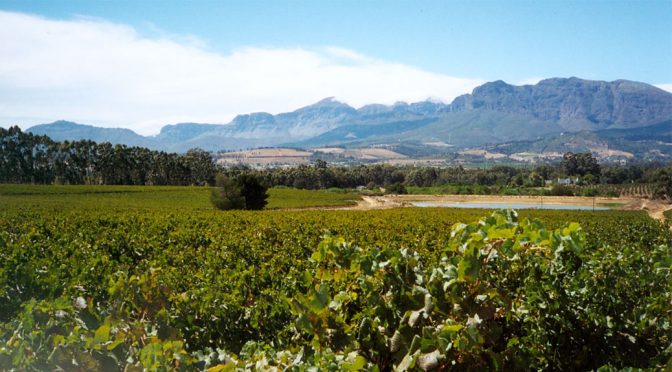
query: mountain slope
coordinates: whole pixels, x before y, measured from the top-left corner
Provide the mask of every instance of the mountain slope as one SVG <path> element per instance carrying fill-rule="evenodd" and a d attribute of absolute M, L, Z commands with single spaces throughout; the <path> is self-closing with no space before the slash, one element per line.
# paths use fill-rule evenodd
<path fill-rule="evenodd" d="M 630 157 L 627 153 L 643 159 L 672 160 L 672 120 L 650 126 L 637 128 L 617 129 L 610 129 L 599 131 L 585 131 L 556 134 L 533 140 L 507 142 L 483 147 L 490 151 L 508 154 L 524 152 L 541 153 L 547 153 L 552 152 L 561 153 L 569 151 L 578 152 L 593 152 L 603 157 L 614 156 L 621 156 Z"/>
<path fill-rule="evenodd" d="M 571 131 L 584 130 L 597 130 L 613 128 L 631 128 L 655 124 L 672 118 L 672 94 L 645 83 L 622 80 L 611 82 L 586 80 L 575 78 L 555 78 L 543 80 L 535 85 L 513 86 L 500 81 L 491 82 L 475 88 L 472 94 L 457 97 L 451 105 L 451 111 L 482 110 L 530 115 L 538 119 L 557 123 L 562 129 Z"/>
<path fill-rule="evenodd" d="M 553 78 L 540 81 L 537 85 L 515 86 L 499 81 L 484 84 L 474 89 L 472 93 L 458 97 L 450 104 L 428 101 L 407 104 L 402 102 L 391 105 L 370 104 L 356 109 L 331 97 L 291 112 L 274 115 L 262 112 L 240 115 L 227 124 L 210 124 L 184 123 L 164 126 L 157 136 L 143 137 L 127 129 L 99 128 L 67 122 L 58 122 L 32 127 L 27 131 L 48 135 L 57 140 L 89 139 L 180 152 L 196 147 L 214 151 L 230 150 L 287 144 L 306 147 L 330 145 L 357 147 L 384 144 L 443 142 L 458 148 L 490 145 L 515 141 L 538 141 L 564 133 L 582 132 L 589 133 L 615 141 L 636 141 L 653 132 L 658 133 L 657 125 L 664 129 L 672 117 L 672 94 L 644 83 L 621 80 L 611 82 L 583 80 L 576 78 Z M 615 135 L 627 135 L 623 138 L 608 137 Z"/>
<path fill-rule="evenodd" d="M 97 142 L 110 142 L 116 144 L 125 144 L 129 146 L 140 146 L 154 148 L 154 141 L 150 138 L 142 136 L 128 129 L 120 128 L 103 128 L 66 121 L 57 121 L 52 123 L 37 125 L 30 128 L 26 131 L 39 135 L 46 135 L 56 141 L 91 140 Z"/>
<path fill-rule="evenodd" d="M 662 129 L 670 127 L 669 122 L 672 118 L 672 94 L 647 84 L 622 80 L 613 82 L 591 81 L 574 78 L 564 79 L 557 78 L 544 80 L 535 85 L 515 86 L 499 81 L 485 84 L 474 89 L 473 93 L 456 98 L 452 104 L 441 110 L 439 118 L 430 124 L 407 131 L 391 133 L 387 136 L 352 139 L 343 139 L 342 143 L 351 145 L 396 144 L 401 140 L 422 143 L 441 141 L 457 147 L 470 147 L 514 141 L 534 141 L 565 132 L 599 132 L 598 137 L 630 133 L 642 136 L 648 134 L 651 139 L 660 138 Z M 635 137 L 627 137 L 619 141 L 633 141 Z M 627 128 L 631 132 L 623 132 L 618 130 Z M 608 137 L 613 141 L 618 138 Z M 324 134 L 322 138 L 331 136 Z"/>

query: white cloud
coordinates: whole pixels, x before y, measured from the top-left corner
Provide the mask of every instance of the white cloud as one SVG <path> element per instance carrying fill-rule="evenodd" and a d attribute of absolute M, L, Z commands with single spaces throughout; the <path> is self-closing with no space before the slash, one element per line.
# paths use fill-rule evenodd
<path fill-rule="evenodd" d="M 656 84 L 655 86 L 659 88 L 668 92 L 672 93 L 672 83 L 668 83 L 666 84 Z"/>
<path fill-rule="evenodd" d="M 144 36 L 131 27 L 90 18 L 61 21 L 25 14 L 0 11 L 0 34 L 4 36 L 0 48 L 0 125 L 18 124 L 25 127 L 58 119 L 64 119 L 99 125 L 127 127 L 143 134 L 157 133 L 162 125 L 184 121 L 218 123 L 226 123 L 237 114 L 260 111 L 276 113 L 293 110 L 331 95 L 356 107 L 370 103 L 392 103 L 400 100 L 417 101 L 430 97 L 449 102 L 458 95 L 471 92 L 483 80 L 458 78 L 425 71 L 412 66 L 375 59 L 352 50 L 330 46 L 316 49 L 281 49 L 246 47 L 225 55 L 208 50 L 202 41 L 189 36 L 181 37 L 172 35 Z"/>
<path fill-rule="evenodd" d="M 515 82 L 514 85 L 522 86 L 523 85 L 535 85 L 540 81 L 544 79 L 545 78 L 537 77 L 531 77 L 529 78 L 528 78 Z"/>

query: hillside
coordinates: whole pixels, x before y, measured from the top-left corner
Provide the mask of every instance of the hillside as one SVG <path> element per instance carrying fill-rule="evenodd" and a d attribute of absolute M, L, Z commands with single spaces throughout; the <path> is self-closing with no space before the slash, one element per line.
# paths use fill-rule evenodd
<path fill-rule="evenodd" d="M 61 120 L 48 124 L 42 124 L 31 127 L 26 131 L 39 135 L 46 135 L 56 141 L 91 140 L 97 142 L 110 142 L 116 144 L 125 144 L 129 146 L 133 146 L 154 147 L 152 138 L 142 136 L 129 129 L 117 128 L 103 128 L 66 121 Z"/>
<path fill-rule="evenodd" d="M 635 128 L 659 123 L 672 118 L 672 94 L 645 83 L 622 80 L 611 82 L 584 80 L 572 77 L 567 79 L 557 78 L 543 80 L 535 85 L 513 86 L 500 81 L 488 83 L 474 89 L 473 94 L 457 97 L 451 105 L 452 111 L 461 111 L 482 110 L 530 115 L 540 120 L 553 122 L 566 131 L 611 129 L 616 128 Z"/>
<path fill-rule="evenodd" d="M 610 129 L 592 132 L 588 131 L 583 131 L 571 133 L 560 133 L 529 141 L 515 141 L 483 147 L 491 151 L 506 154 L 507 155 L 524 152 L 543 154 L 544 153 L 561 153 L 569 151 L 576 152 L 591 152 L 602 158 L 623 158 L 630 159 L 636 157 L 642 159 L 653 160 L 672 161 L 672 120 L 646 127 L 624 129 Z"/>

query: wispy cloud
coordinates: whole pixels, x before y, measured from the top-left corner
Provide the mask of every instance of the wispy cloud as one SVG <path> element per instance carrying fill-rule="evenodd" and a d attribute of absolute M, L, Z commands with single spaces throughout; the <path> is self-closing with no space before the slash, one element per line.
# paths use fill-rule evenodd
<path fill-rule="evenodd" d="M 656 84 L 655 86 L 659 88 L 668 92 L 672 93 L 672 83 L 668 83 L 666 84 Z"/>
<path fill-rule="evenodd" d="M 146 36 L 131 27 L 97 19 L 54 20 L 26 14 L 0 11 L 0 34 L 5 35 L 0 46 L 0 125 L 18 124 L 22 126 L 59 119 L 65 119 L 100 125 L 128 127 L 144 134 L 156 133 L 162 124 L 186 121 L 220 123 L 228 122 L 235 114 L 259 111 L 280 112 L 289 111 L 331 95 L 356 107 L 373 102 L 418 101 L 431 97 L 449 102 L 458 95 L 470 92 L 483 80 L 460 78 L 425 71 L 412 66 L 376 59 L 352 50 L 335 47 L 282 49 L 245 47 L 228 54 L 221 54 L 209 50 L 202 41 L 189 36 L 161 35 Z"/>
<path fill-rule="evenodd" d="M 516 82 L 513 84 L 521 86 L 524 85 L 534 85 L 538 83 L 540 81 L 544 79 L 545 78 L 537 77 L 531 77 Z"/>

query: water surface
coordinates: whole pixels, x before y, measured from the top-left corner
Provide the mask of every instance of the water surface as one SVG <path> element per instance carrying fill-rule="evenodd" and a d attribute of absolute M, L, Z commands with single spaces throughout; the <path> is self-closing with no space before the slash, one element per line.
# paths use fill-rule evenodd
<path fill-rule="evenodd" d="M 557 210 L 609 210 L 609 208 L 605 207 L 586 205 L 557 204 L 537 203 L 505 203 L 483 202 L 412 202 L 411 204 L 418 207 L 440 207 L 463 208 L 499 209 L 534 209 Z"/>

